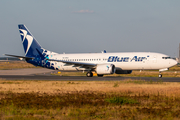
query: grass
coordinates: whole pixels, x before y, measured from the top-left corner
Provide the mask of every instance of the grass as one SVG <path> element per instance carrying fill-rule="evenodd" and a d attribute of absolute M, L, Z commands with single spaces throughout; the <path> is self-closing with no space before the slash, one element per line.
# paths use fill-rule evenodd
<path fill-rule="evenodd" d="M 174 85 L 178 87 L 180 87 L 180 84 L 176 83 L 170 83 L 172 84 L 166 83 L 165 83 L 162 81 L 152 81 L 136 80 L 126 79 L 128 80 L 118 81 L 42 81 L 38 80 L 30 81 L 26 80 L 22 81 L 15 80 L 17 81 L 10 81 L 0 80 L 0 91 L 6 92 L 11 91 L 15 92 L 16 93 L 27 93 L 31 92 L 48 93 L 62 93 L 74 91 L 99 91 L 103 92 L 116 91 L 137 91 L 146 91 L 147 94 L 149 92 L 156 93 L 158 92 L 152 89 L 155 89 L 161 91 L 161 89 L 170 89 L 169 94 L 171 94 L 172 89 L 176 89 L 176 87 L 173 87 Z M 151 89 L 151 91 L 148 91 L 146 90 Z"/>
<path fill-rule="evenodd" d="M 124 97 L 113 97 L 109 98 L 106 98 L 105 101 L 113 104 L 123 105 L 126 104 L 138 104 L 138 101 L 134 100 L 135 99 L 131 99 Z"/>
<path fill-rule="evenodd" d="M 43 119 L 118 119 L 116 118 L 123 119 L 179 119 L 180 117 L 179 113 L 180 107 L 179 105 L 180 99 L 179 97 L 172 97 L 152 95 L 145 95 L 131 96 L 128 94 L 124 95 L 112 93 L 105 94 L 85 91 L 83 92 L 78 92 L 59 94 L 55 94 L 51 95 L 47 94 L 29 93 L 22 93 L 20 94 L 16 93 L 2 94 L 6 97 L 0 100 L 0 108 L 2 119 Z"/>
<path fill-rule="evenodd" d="M 90 119 L 124 119 L 126 120 L 133 119 L 137 120 L 142 119 L 180 119 L 179 111 L 180 111 L 180 83 L 168 83 L 161 81 L 156 82 L 152 81 L 136 80 L 132 80 L 128 79 L 123 81 L 59 81 L 32 81 L 28 80 L 24 81 L 10 81 L 0 80 L 0 91 L 0 119 L 10 119 L 17 120 L 22 119 L 26 120 L 49 119 L 64 119 L 66 120 L 71 119 L 75 120 Z"/>
<path fill-rule="evenodd" d="M 67 120 L 71 119 L 76 120 L 104 119 L 106 120 L 123 119 L 127 120 L 132 119 L 136 120 L 143 119 L 149 119 L 147 120 L 156 119 L 158 120 L 163 119 L 170 119 L 176 120 L 180 119 L 180 88 L 180 83 L 167 83 L 160 80 L 155 82 L 156 81 L 152 81 L 136 80 L 127 79 L 122 81 L 57 81 L 21 80 L 12 81 L 10 80 L 0 80 L 0 119 L 14 120 L 18 120 L 20 119 L 24 120 L 55 119 L 60 119 Z M 4 63 L 0 62 L 0 69 L 34 68 L 29 64 L 22 61 L 18 63 L 9 62 L 11 63 Z M 133 71 L 133 73 L 129 75 L 126 74 L 125 76 L 147 76 L 156 77 L 160 73 L 157 71 Z M 178 77 L 180 68 L 177 66 L 171 68 L 169 72 L 163 72 L 163 77 L 169 76 Z M 76 76 L 85 76 L 86 73 L 66 73 L 62 72 L 60 75 L 67 76 L 71 75 Z"/>

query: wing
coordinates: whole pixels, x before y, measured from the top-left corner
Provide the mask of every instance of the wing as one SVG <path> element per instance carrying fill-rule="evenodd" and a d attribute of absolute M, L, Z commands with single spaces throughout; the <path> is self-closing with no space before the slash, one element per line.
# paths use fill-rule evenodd
<path fill-rule="evenodd" d="M 67 63 L 65 64 L 66 66 L 71 65 L 75 65 L 72 67 L 76 67 L 87 68 L 92 68 L 96 66 L 98 64 L 88 63 L 77 62 L 71 61 L 58 60 L 54 59 L 46 59 L 49 61 L 54 61 L 58 62 Z"/>

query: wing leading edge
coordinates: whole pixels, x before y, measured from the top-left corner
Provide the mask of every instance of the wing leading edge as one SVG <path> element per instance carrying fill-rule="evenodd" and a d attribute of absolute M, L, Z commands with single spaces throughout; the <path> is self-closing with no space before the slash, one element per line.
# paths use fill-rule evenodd
<path fill-rule="evenodd" d="M 66 66 L 70 65 L 74 65 L 74 67 L 78 67 L 87 68 L 92 68 L 96 66 L 97 66 L 97 64 L 89 63 L 76 62 L 72 61 L 56 60 L 57 59 L 46 59 L 49 61 L 54 61 L 58 62 L 67 63 L 65 64 Z"/>

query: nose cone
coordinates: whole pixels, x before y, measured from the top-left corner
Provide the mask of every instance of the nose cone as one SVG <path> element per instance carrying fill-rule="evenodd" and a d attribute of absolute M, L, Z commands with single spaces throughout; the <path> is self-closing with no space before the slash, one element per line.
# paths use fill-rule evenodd
<path fill-rule="evenodd" d="M 171 60 L 170 64 L 173 66 L 177 65 L 178 62 L 175 60 Z"/>

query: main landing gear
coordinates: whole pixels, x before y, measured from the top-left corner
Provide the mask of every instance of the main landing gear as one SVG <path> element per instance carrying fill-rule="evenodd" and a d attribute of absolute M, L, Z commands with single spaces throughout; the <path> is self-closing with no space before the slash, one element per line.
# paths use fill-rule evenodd
<path fill-rule="evenodd" d="M 87 72 L 86 76 L 89 77 L 93 77 L 93 73 L 90 71 L 88 72 Z M 103 74 L 97 74 L 98 77 L 103 77 Z"/>
<path fill-rule="evenodd" d="M 86 76 L 89 77 L 93 77 L 93 73 L 90 71 L 88 72 L 87 72 Z"/>

